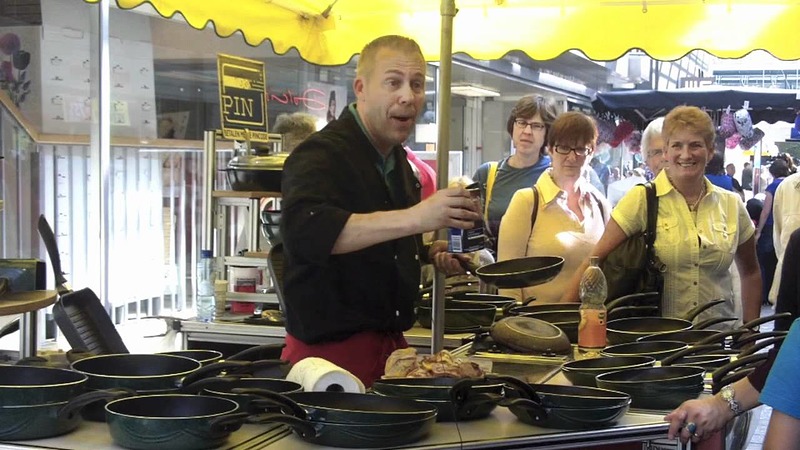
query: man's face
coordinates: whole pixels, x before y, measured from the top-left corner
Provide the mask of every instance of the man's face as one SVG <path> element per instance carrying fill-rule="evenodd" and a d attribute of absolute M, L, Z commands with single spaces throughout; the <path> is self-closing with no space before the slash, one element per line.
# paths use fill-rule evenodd
<path fill-rule="evenodd" d="M 358 100 L 357 110 L 373 142 L 381 152 L 388 152 L 391 147 L 405 141 L 412 131 L 425 99 L 425 75 L 426 65 L 420 54 L 408 53 L 392 49 L 384 48 L 377 52 L 372 70 L 362 76 L 357 76 L 354 82 L 354 90 Z"/>
<path fill-rule="evenodd" d="M 649 169 L 656 175 L 666 166 L 666 161 L 664 147 L 665 143 L 661 136 L 653 136 L 648 143 L 649 147 L 647 151 L 648 156 L 645 162 Z"/>
<path fill-rule="evenodd" d="M 726 171 L 727 175 L 732 177 L 733 176 L 735 175 L 735 166 L 732 164 L 730 164 L 726 166 Z"/>

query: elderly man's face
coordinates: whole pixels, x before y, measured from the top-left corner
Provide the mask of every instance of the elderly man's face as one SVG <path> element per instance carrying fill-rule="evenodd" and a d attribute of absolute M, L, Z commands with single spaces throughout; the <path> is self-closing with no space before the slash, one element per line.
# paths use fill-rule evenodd
<path fill-rule="evenodd" d="M 666 166 L 667 162 L 665 155 L 664 147 L 665 143 L 661 136 L 654 136 L 649 141 L 649 148 L 645 150 L 648 156 L 645 162 L 649 169 L 656 175 Z"/>

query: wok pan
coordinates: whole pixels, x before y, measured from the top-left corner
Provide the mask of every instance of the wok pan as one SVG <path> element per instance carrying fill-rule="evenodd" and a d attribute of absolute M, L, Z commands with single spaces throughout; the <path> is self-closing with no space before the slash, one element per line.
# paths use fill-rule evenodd
<path fill-rule="evenodd" d="M 87 379 L 85 374 L 63 369 L 29 366 L 0 366 L 0 407 L 8 406 L 37 405 L 48 403 L 55 403 L 66 402 L 84 392 Z"/>
<path fill-rule="evenodd" d="M 601 355 L 606 356 L 649 356 L 661 361 L 668 356 L 689 347 L 686 343 L 675 341 L 650 341 L 648 342 L 631 342 L 607 347 L 601 351 Z"/>
<path fill-rule="evenodd" d="M 562 371 L 567 379 L 574 385 L 596 387 L 596 382 L 595 377 L 600 374 L 624 369 L 642 367 L 653 367 L 655 363 L 655 358 L 648 356 L 625 356 L 623 357 L 602 357 L 571 361 L 562 364 Z"/>
<path fill-rule="evenodd" d="M 236 413 L 238 406 L 234 401 L 217 397 L 193 395 L 165 394 L 128 397 L 109 402 L 105 408 L 110 433 L 115 443 L 128 449 L 145 450 L 160 448 L 175 450 L 186 450 L 215 448 L 224 444 L 231 432 L 239 429 L 247 417 L 248 413 Z"/>
<path fill-rule="evenodd" d="M 565 260 L 559 256 L 533 256 L 502 261 L 482 266 L 476 269 L 475 273 L 481 281 L 501 289 L 506 288 L 521 288 L 539 285 L 552 280 L 559 274 Z"/>
<path fill-rule="evenodd" d="M 704 368 L 689 366 L 671 366 L 669 367 L 656 367 L 628 369 L 597 375 L 596 380 L 598 387 L 624 392 L 632 396 L 632 407 L 646 409 L 671 410 L 679 406 L 683 401 L 695 398 L 704 390 Z"/>
<path fill-rule="evenodd" d="M 490 334 L 495 341 L 516 351 L 528 353 L 547 354 L 551 353 L 560 354 L 567 354 L 572 351 L 569 340 L 564 332 L 559 328 L 547 322 L 535 318 L 516 316 L 511 316 L 498 321 L 491 327 Z"/>

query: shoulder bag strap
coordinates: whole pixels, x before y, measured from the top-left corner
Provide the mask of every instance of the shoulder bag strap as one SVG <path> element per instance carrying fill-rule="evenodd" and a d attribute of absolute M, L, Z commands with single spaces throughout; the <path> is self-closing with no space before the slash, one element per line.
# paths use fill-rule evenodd
<path fill-rule="evenodd" d="M 647 217 L 647 221 L 645 239 L 647 250 L 648 261 L 655 262 L 655 253 L 654 244 L 656 236 L 656 227 L 658 211 L 658 200 L 655 185 L 651 182 L 649 182 L 644 185 L 646 191 Z"/>
<path fill-rule="evenodd" d="M 532 185 L 531 189 L 533 193 L 534 203 L 533 201 L 533 206 L 531 214 L 531 230 L 529 234 L 529 242 L 532 234 L 535 223 L 538 215 L 539 199 L 538 191 L 536 187 Z"/>
<path fill-rule="evenodd" d="M 487 179 L 485 199 L 484 212 L 484 221 L 487 225 L 489 222 L 489 206 L 491 198 L 492 191 L 496 176 L 498 167 L 498 162 L 490 162 L 488 170 Z"/>

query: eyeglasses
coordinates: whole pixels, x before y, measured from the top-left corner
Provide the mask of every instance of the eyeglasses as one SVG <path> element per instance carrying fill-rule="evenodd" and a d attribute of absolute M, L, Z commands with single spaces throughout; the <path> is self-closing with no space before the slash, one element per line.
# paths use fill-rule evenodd
<path fill-rule="evenodd" d="M 579 147 L 573 147 L 562 145 L 555 145 L 554 150 L 558 153 L 563 155 L 567 155 L 571 152 L 573 152 L 578 156 L 584 156 L 592 153 L 593 149 L 587 146 Z"/>
<path fill-rule="evenodd" d="M 545 129 L 546 125 L 540 122 L 529 122 L 522 119 L 515 119 L 514 123 L 516 127 L 523 130 L 529 126 L 531 127 L 532 131 L 541 131 Z"/>

